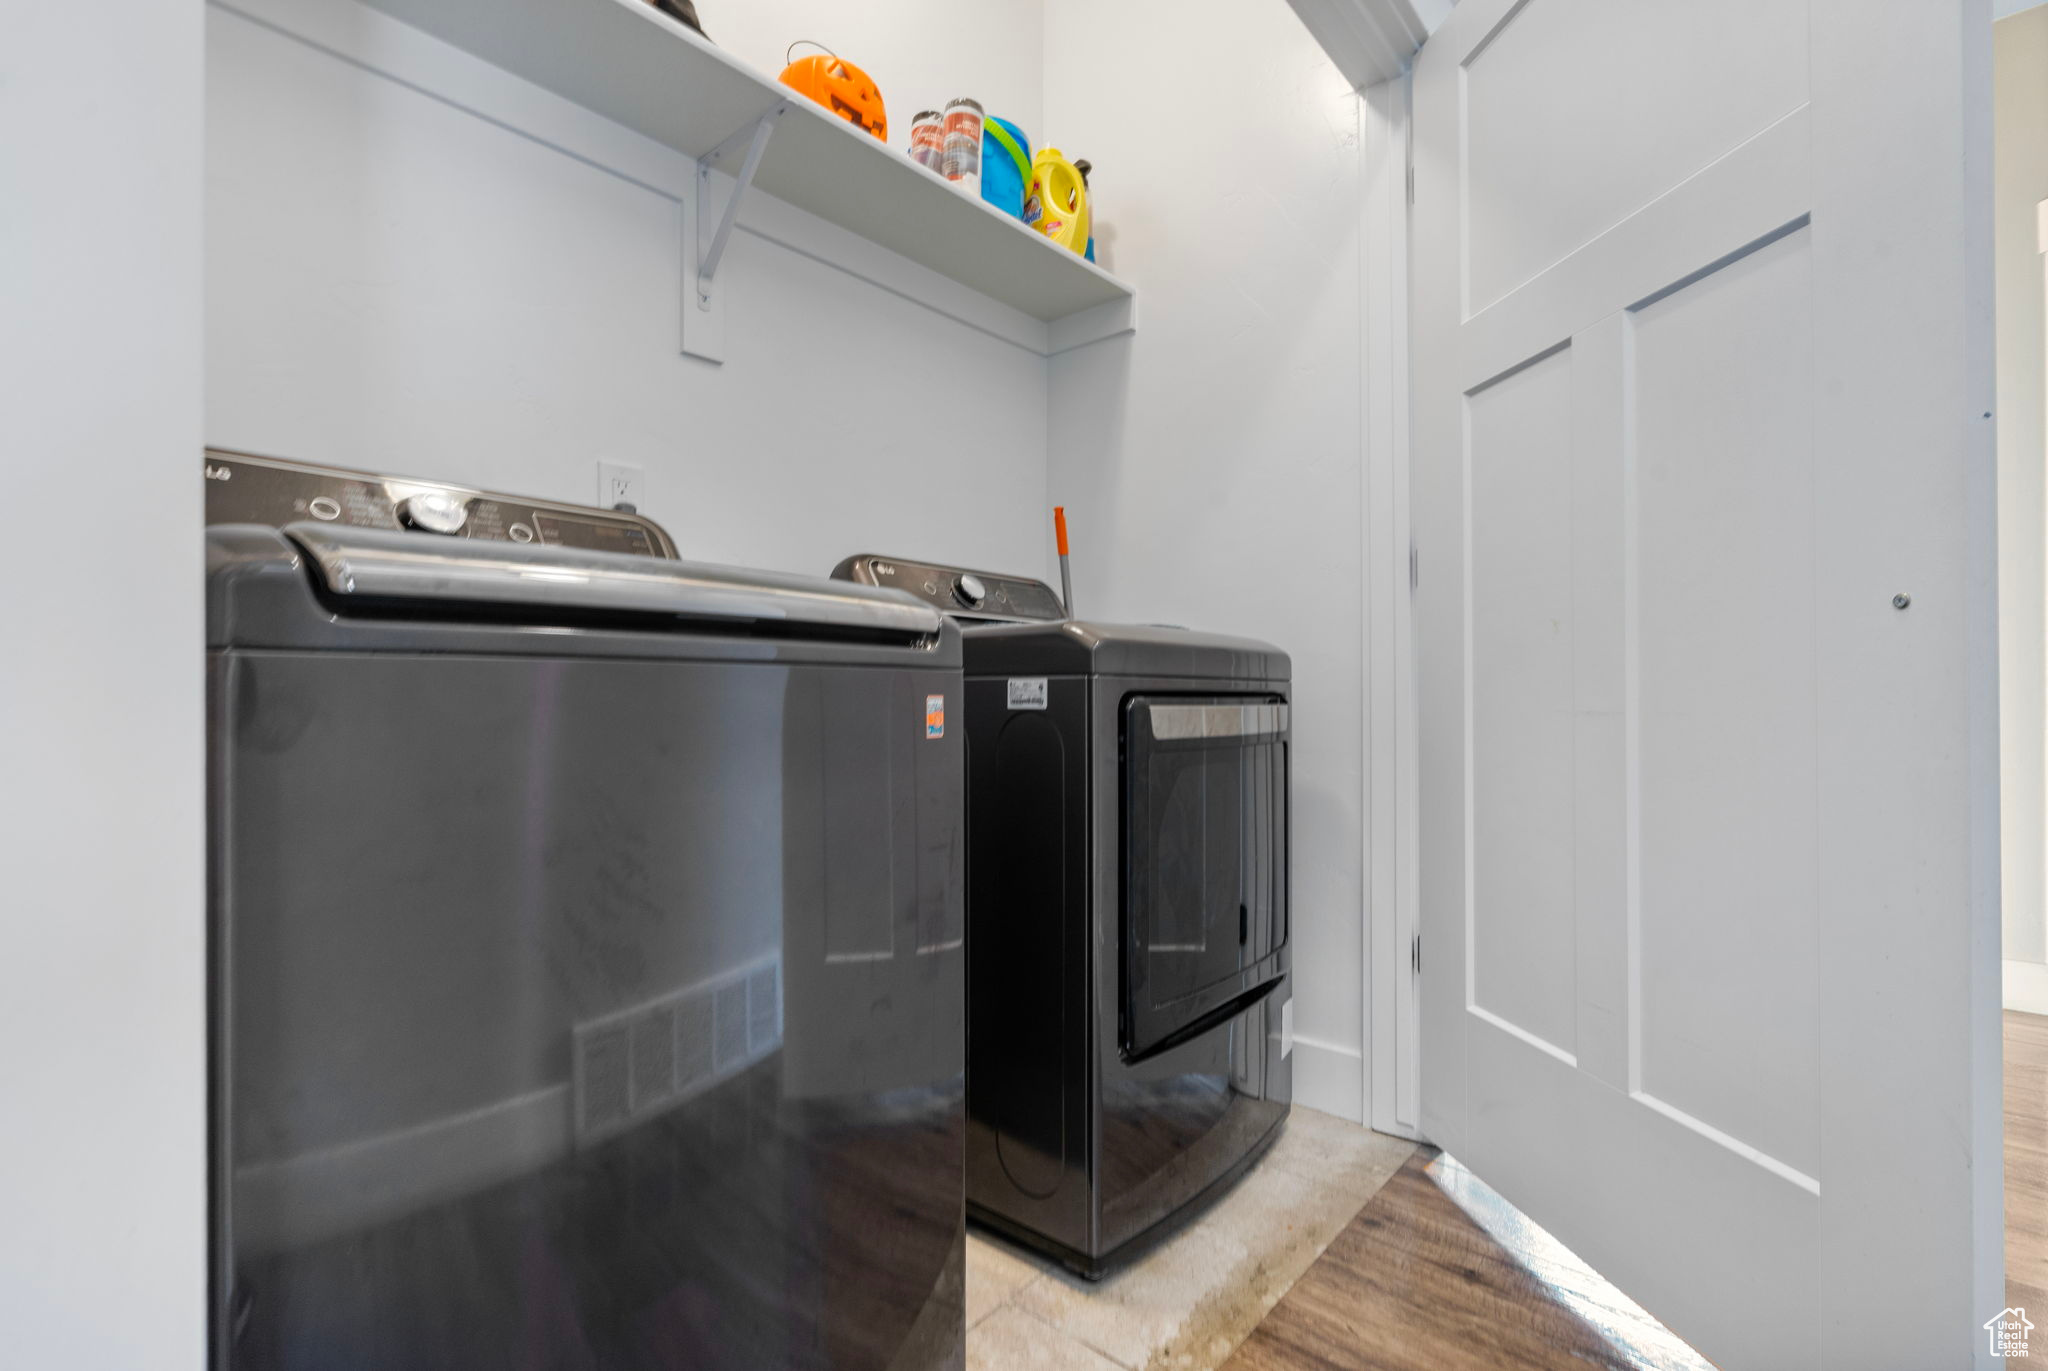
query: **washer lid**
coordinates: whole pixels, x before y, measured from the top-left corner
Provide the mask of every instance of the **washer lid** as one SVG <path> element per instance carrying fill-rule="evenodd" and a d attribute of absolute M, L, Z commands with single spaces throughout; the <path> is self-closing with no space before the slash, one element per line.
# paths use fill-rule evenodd
<path fill-rule="evenodd" d="M 332 596 L 369 605 L 425 603 L 677 616 L 695 619 L 759 622 L 907 635 L 938 634 L 943 621 L 937 610 L 900 592 L 811 577 L 561 547 L 473 541 L 311 522 L 288 524 L 282 532 L 307 553 L 319 584 Z"/>

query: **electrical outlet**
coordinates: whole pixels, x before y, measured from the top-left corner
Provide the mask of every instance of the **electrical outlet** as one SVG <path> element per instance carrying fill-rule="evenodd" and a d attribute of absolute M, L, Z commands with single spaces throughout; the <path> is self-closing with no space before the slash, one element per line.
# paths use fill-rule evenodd
<path fill-rule="evenodd" d="M 624 504 L 636 512 L 644 505 L 645 483 L 644 469 L 638 466 L 602 461 L 598 462 L 598 503 L 602 508 L 615 509 Z"/>

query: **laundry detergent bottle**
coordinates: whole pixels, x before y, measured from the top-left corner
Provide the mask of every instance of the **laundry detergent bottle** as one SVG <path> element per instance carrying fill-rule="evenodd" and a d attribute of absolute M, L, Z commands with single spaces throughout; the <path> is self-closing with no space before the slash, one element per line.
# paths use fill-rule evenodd
<path fill-rule="evenodd" d="M 1049 238 L 1079 255 L 1085 253 L 1091 234 L 1091 224 L 1086 183 L 1078 168 L 1055 147 L 1040 150 L 1033 163 L 1031 185 L 1027 194 L 1023 220 Z"/>
<path fill-rule="evenodd" d="M 982 172 L 981 194 L 983 199 L 997 206 L 1012 217 L 1022 218 L 1030 187 L 1032 163 L 1029 139 L 1015 123 L 989 114 L 983 124 Z"/>

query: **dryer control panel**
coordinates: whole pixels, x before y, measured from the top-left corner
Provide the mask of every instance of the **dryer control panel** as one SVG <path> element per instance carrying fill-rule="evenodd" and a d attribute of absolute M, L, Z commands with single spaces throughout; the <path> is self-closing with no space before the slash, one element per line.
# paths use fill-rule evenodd
<path fill-rule="evenodd" d="M 1021 577 L 862 553 L 844 560 L 833 570 L 834 579 L 904 590 L 959 620 L 993 623 L 1059 621 L 1067 617 L 1057 594 L 1044 582 Z"/>
<path fill-rule="evenodd" d="M 207 524 L 252 523 L 276 527 L 307 520 L 357 527 L 415 531 L 423 535 L 538 544 L 676 559 L 677 552 L 665 529 L 641 515 L 495 493 L 420 479 L 372 474 L 210 448 L 204 453 Z"/>

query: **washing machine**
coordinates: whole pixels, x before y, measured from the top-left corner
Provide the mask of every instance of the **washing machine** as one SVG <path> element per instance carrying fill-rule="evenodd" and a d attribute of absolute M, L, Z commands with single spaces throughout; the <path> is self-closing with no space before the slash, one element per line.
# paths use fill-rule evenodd
<path fill-rule="evenodd" d="M 961 623 L 966 677 L 969 995 L 967 1197 L 972 1218 L 1094 1279 L 1171 1231 L 1251 1166 L 1282 1129 L 1292 1098 L 1289 890 L 1290 659 L 1271 644 L 1174 628 L 1069 620 L 1051 587 L 1033 579 L 872 554 L 844 560 L 834 575 L 862 585 L 901 588 Z"/>
<path fill-rule="evenodd" d="M 209 728 L 212 1365 L 216 1370 L 589 1371 L 956 1371 L 964 1365 L 964 752 L 959 633 L 928 604 L 862 586 L 676 561 L 668 535 L 644 517 L 423 481 L 212 451 L 206 454 Z"/>

